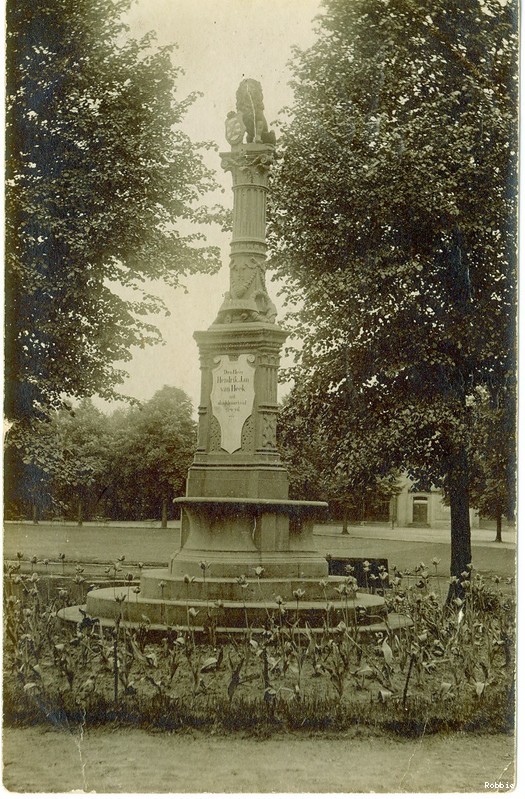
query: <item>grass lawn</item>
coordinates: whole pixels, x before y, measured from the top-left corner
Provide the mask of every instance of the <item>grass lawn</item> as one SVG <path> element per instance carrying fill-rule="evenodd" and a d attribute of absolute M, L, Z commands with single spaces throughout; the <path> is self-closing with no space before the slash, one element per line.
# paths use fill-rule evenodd
<path fill-rule="evenodd" d="M 34 556 L 57 561 L 60 553 L 64 553 L 68 562 L 109 563 L 124 554 L 128 563 L 139 563 L 165 565 L 172 554 L 180 548 L 180 529 L 174 526 L 164 530 L 159 527 L 140 527 L 117 524 L 101 525 L 87 524 L 82 527 L 72 524 L 42 522 L 37 525 L 26 523 L 6 523 L 4 535 L 4 559 L 14 560 L 18 551 L 23 552 L 26 560 Z M 443 530 L 436 541 L 421 541 L 408 538 L 418 534 L 411 531 L 396 531 L 397 537 L 381 538 L 381 531 L 371 528 L 369 532 L 359 531 L 359 537 L 335 535 L 331 532 L 334 528 L 319 526 L 314 538 L 321 554 L 331 553 L 334 557 L 341 556 L 371 558 L 388 558 L 389 566 L 396 565 L 399 570 L 412 569 L 422 561 L 429 566 L 434 557 L 439 558 L 438 574 L 445 577 L 449 574 L 450 546 L 443 539 Z M 475 569 L 485 574 L 496 574 L 502 577 L 514 577 L 516 568 L 515 547 L 509 544 L 500 545 L 473 540 L 473 561 Z"/>

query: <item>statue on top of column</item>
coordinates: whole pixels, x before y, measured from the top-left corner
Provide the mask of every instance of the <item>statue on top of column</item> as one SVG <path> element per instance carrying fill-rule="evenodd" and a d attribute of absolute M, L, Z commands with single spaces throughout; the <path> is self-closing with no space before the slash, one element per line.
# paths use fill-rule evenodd
<path fill-rule="evenodd" d="M 260 82 L 253 79 L 243 79 L 238 87 L 236 95 L 236 112 L 229 112 L 226 121 L 226 139 L 231 146 L 242 144 L 245 132 L 247 143 L 258 143 L 275 145 L 276 141 L 275 132 L 268 129 L 268 125 L 263 112 L 264 108 L 262 88 Z"/>

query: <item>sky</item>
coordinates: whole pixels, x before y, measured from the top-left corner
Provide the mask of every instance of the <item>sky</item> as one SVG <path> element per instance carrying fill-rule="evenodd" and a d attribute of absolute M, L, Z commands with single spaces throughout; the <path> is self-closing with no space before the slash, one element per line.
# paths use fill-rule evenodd
<path fill-rule="evenodd" d="M 208 140 L 216 142 L 220 150 L 229 149 L 224 137 L 224 121 L 229 110 L 235 109 L 235 92 L 243 77 L 255 78 L 262 83 L 266 116 L 270 125 L 281 109 L 292 100 L 288 65 L 292 46 L 308 47 L 315 39 L 311 20 L 319 13 L 319 0 L 138 0 L 125 18 L 133 35 L 138 37 L 152 30 L 156 31 L 158 45 L 178 44 L 172 59 L 185 70 L 177 84 L 177 96 L 180 100 L 192 91 L 203 93 L 191 108 L 181 126 L 195 141 Z M 205 229 L 209 243 L 221 247 L 223 267 L 216 276 L 192 276 L 186 280 L 187 293 L 182 289 L 173 290 L 158 284 L 154 287 L 163 297 L 171 312 L 170 317 L 156 317 L 152 319 L 162 332 L 166 345 L 133 350 L 133 360 L 122 365 L 131 377 L 120 387 L 122 391 L 144 401 L 165 384 L 179 387 L 186 391 L 196 407 L 199 401 L 200 377 L 197 348 L 193 338 L 193 331 L 207 329 L 214 319 L 229 285 L 228 262 L 230 235 L 210 226 Z M 232 207 L 231 175 L 221 172 L 219 152 L 207 152 L 205 158 L 226 191 L 213 200 Z M 269 292 L 280 310 L 275 288 L 267 278 Z"/>

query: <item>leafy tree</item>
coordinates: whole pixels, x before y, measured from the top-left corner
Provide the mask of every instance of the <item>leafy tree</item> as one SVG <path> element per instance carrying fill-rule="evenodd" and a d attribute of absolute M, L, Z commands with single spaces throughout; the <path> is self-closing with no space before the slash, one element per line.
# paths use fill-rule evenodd
<path fill-rule="evenodd" d="M 393 469 L 406 469 L 414 479 L 445 488 L 451 507 L 451 575 L 458 578 L 471 560 L 469 513 L 469 449 L 472 427 L 472 408 L 468 401 L 479 385 L 509 390 L 514 383 L 516 274 L 517 30 L 514 0 L 326 0 L 318 24 L 318 40 L 310 49 L 294 54 L 294 103 L 280 143 L 280 161 L 273 175 L 269 237 L 273 263 L 290 303 L 299 306 L 290 319 L 304 345 L 294 375 L 304 397 L 310 397 L 308 419 L 322 426 L 337 461 L 353 470 L 362 462 L 381 475 Z"/>
<path fill-rule="evenodd" d="M 4 518 L 12 520 L 31 518 L 36 525 L 43 509 L 52 506 L 52 499 L 49 488 L 49 476 L 37 463 L 24 461 L 23 455 L 19 448 L 12 446 L 7 446 L 5 451 L 3 476 L 4 490 Z"/>
<path fill-rule="evenodd" d="M 81 523 L 84 519 L 102 515 L 114 519 L 161 518 L 166 527 L 171 499 L 185 493 L 185 482 L 195 445 L 196 429 L 190 400 L 181 389 L 165 386 L 143 405 L 114 411 L 109 417 L 97 409 L 90 399 L 84 399 L 72 410 L 62 409 L 52 413 L 49 419 L 35 422 L 31 429 L 36 436 L 29 443 L 29 453 L 23 462 L 19 449 L 10 444 L 6 458 L 12 478 L 6 482 L 6 503 L 9 514 L 33 512 L 36 521 L 38 514 L 64 515 Z"/>
<path fill-rule="evenodd" d="M 113 399 L 126 373 L 114 367 L 114 362 L 130 360 L 130 348 L 159 341 L 160 333 L 143 316 L 165 310 L 162 300 L 143 289 L 145 281 L 161 280 L 175 287 L 182 274 L 218 268 L 217 252 L 212 248 L 196 245 L 197 234 L 180 235 L 181 225 L 210 218 L 195 202 L 214 183 L 195 146 L 178 126 L 195 95 L 179 100 L 173 94 L 180 70 L 171 64 L 171 47 L 156 48 L 151 34 L 137 41 L 130 38 L 121 18 L 132 0 L 7 0 L 6 173 L 6 416 L 19 424 L 60 405 L 65 395 L 78 398 L 95 395 Z"/>
<path fill-rule="evenodd" d="M 515 398 L 500 391 L 489 392 L 481 389 L 479 399 L 474 408 L 474 417 L 471 461 L 472 465 L 471 486 L 471 500 L 482 516 L 496 521 L 496 542 L 502 542 L 502 521 L 504 516 L 513 520 L 515 515 Z"/>
<path fill-rule="evenodd" d="M 53 477 L 53 498 L 58 505 L 68 510 L 70 515 L 75 512 L 78 524 L 82 525 L 86 511 L 91 515 L 97 512 L 97 505 L 107 483 L 110 459 L 111 443 L 107 416 L 95 407 L 90 399 L 83 399 L 73 411 L 62 409 L 57 412 L 48 426 L 55 446 L 55 460 L 51 469 Z M 53 451 L 52 447 L 44 445 L 47 455 Z M 34 446 L 32 450 L 34 456 Z"/>
<path fill-rule="evenodd" d="M 139 518 L 157 518 L 161 514 L 163 527 L 167 526 L 170 502 L 173 498 L 184 494 L 187 471 L 191 463 L 196 441 L 196 425 L 192 417 L 192 405 L 186 394 L 178 388 L 165 386 L 140 408 L 135 407 L 121 413 L 114 419 L 112 473 L 108 496 L 121 516 Z"/>
<path fill-rule="evenodd" d="M 108 478 L 109 455 L 111 447 L 107 417 L 95 407 L 90 399 L 83 399 L 75 409 L 61 409 L 55 412 L 47 419 L 34 422 L 31 428 L 32 437 L 27 440 L 27 454 L 21 457 L 25 467 L 18 475 L 20 485 L 17 489 L 26 500 L 23 504 L 27 506 L 27 498 L 32 502 L 34 522 L 42 511 L 53 514 L 77 518 L 78 524 L 82 525 L 86 511 L 91 515 L 95 510 L 100 495 Z M 16 465 L 16 458 L 21 456 L 18 447 L 11 445 L 8 449 L 10 456 L 7 461 Z"/>
<path fill-rule="evenodd" d="M 290 497 L 294 499 L 325 500 L 332 482 L 331 465 L 327 453 L 324 439 L 318 426 L 306 425 L 311 421 L 300 404 L 299 391 L 297 385 L 281 404 L 278 419 L 277 435 L 281 454 L 288 472 Z"/>
<path fill-rule="evenodd" d="M 334 419 L 333 408 L 318 391 L 312 392 L 304 383 L 297 383 L 281 406 L 278 425 L 279 444 L 290 477 L 290 494 L 293 498 L 302 499 L 324 500 L 330 503 L 331 512 L 341 513 L 343 520 L 342 533 L 348 533 L 348 520 L 363 521 L 366 515 L 378 502 L 389 500 L 397 491 L 397 475 L 385 472 L 383 459 L 378 457 L 373 461 L 371 450 L 360 441 L 359 446 L 342 452 L 334 440 L 334 433 L 338 440 L 347 435 L 348 425 L 344 416 Z M 364 439 L 366 432 L 362 431 Z"/>

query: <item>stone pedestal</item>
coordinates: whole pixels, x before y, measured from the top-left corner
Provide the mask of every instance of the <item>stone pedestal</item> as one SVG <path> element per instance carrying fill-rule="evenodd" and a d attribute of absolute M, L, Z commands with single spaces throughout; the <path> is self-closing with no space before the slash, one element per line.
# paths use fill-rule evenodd
<path fill-rule="evenodd" d="M 257 567 L 262 567 L 266 577 L 326 577 L 327 562 L 316 551 L 312 536 L 313 521 L 326 510 L 326 503 L 292 501 L 288 499 L 288 478 L 277 449 L 276 436 L 277 414 L 277 376 L 281 348 L 287 333 L 275 323 L 275 307 L 268 295 L 265 282 L 266 239 L 266 194 L 274 147 L 254 143 L 236 145 L 231 152 L 221 154 L 223 168 L 232 173 L 234 197 L 233 231 L 230 261 L 230 284 L 215 321 L 208 330 L 195 333 L 200 355 L 201 379 L 198 446 L 188 475 L 187 496 L 176 500 L 181 508 L 181 550 L 171 558 L 170 573 L 174 578 L 195 569 L 201 560 L 209 563 L 211 574 L 217 577 L 252 575 Z"/>
<path fill-rule="evenodd" d="M 288 495 L 288 479 L 276 446 L 277 400 L 277 376 L 280 348 L 287 334 L 275 324 L 259 323 L 246 324 L 214 324 L 208 331 L 195 333 L 200 353 L 201 375 L 201 398 L 199 408 L 199 432 L 197 448 L 188 477 L 187 496 L 216 496 L 286 499 Z"/>
<path fill-rule="evenodd" d="M 320 578 L 327 575 L 327 563 L 316 551 L 312 536 L 313 521 L 326 511 L 326 503 L 288 500 L 288 478 L 276 446 L 277 398 L 277 375 L 280 348 L 287 334 L 278 325 L 263 322 L 241 323 L 215 323 L 208 331 L 194 334 L 199 346 L 202 377 L 198 445 L 188 477 L 187 496 L 174 500 L 181 508 L 181 550 L 171 558 L 170 573 L 175 576 L 194 571 L 201 561 L 209 562 L 212 575 L 223 577 L 253 574 L 256 567 L 263 567 L 267 576 L 307 576 Z"/>

